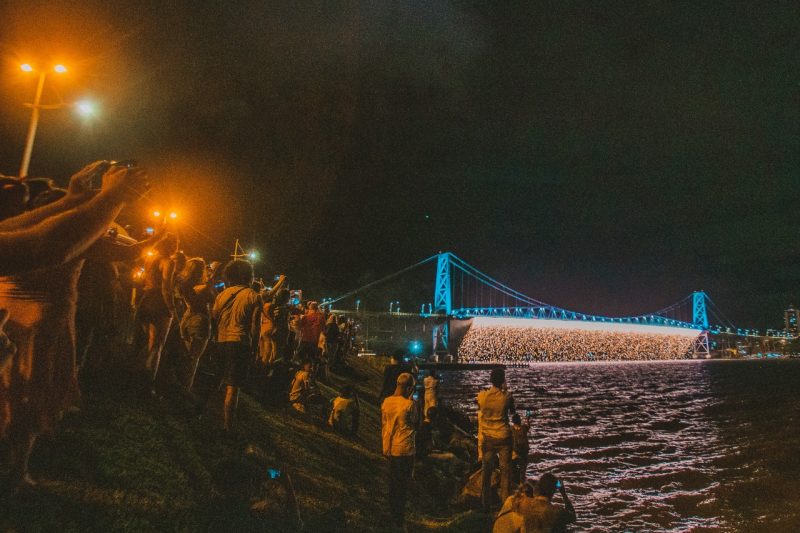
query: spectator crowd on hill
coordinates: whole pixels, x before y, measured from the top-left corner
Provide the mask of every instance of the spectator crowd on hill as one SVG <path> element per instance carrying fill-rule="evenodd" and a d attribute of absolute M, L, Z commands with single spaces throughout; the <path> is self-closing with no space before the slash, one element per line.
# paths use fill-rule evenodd
<path fill-rule="evenodd" d="M 254 278 L 253 264 L 238 258 L 223 263 L 185 255 L 177 235 L 166 230 L 166 222 L 138 240 L 130 236 L 133 231 L 114 222 L 124 207 L 142 198 L 150 189 L 145 171 L 128 163 L 97 161 L 73 175 L 66 190 L 59 188 L 51 179 L 0 177 L 0 406 L 0 438 L 10 447 L 10 483 L 17 488 L 35 486 L 27 465 L 38 435 L 52 431 L 65 411 L 79 407 L 79 380 L 125 340 L 132 344 L 132 367 L 138 369 L 138 387 L 160 401 L 178 391 L 202 412 L 215 389 L 224 390 L 223 430 L 233 433 L 239 390 L 247 384 L 265 402 L 290 403 L 301 410 L 314 400 L 314 379 L 328 379 L 330 369 L 341 370 L 353 345 L 353 323 L 311 302 L 290 301 L 286 277 L 281 275 L 270 288 Z M 331 410 L 331 427 L 348 432 L 358 431 L 358 398 L 353 390 L 343 390 Z M 212 383 L 199 383 L 198 374 L 212 375 Z"/>

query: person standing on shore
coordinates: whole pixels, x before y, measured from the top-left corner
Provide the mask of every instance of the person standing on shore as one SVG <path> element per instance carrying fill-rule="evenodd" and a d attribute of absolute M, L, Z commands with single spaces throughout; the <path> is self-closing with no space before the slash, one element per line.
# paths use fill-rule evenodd
<path fill-rule="evenodd" d="M 223 381 L 226 387 L 223 414 L 223 428 L 226 434 L 231 435 L 233 430 L 234 416 L 238 405 L 239 389 L 244 385 L 248 366 L 257 347 L 260 328 L 260 315 L 262 303 L 259 294 L 251 288 L 254 276 L 252 264 L 247 261 L 236 259 L 231 261 L 225 266 L 223 275 L 228 287 L 217 296 L 212 311 L 212 317 L 217 325 L 216 341 L 220 356 L 225 365 Z"/>
<path fill-rule="evenodd" d="M 505 502 L 509 494 L 510 488 L 510 472 L 512 448 L 513 444 L 511 428 L 508 419 L 509 412 L 515 412 L 513 396 L 505 389 L 505 372 L 503 368 L 496 368 L 491 371 L 490 377 L 491 387 L 480 392 L 477 397 L 477 401 L 479 409 L 478 414 L 479 444 L 482 458 L 482 478 L 481 501 L 484 512 L 490 512 L 493 500 L 491 490 L 491 480 L 494 467 L 494 457 L 499 455 L 500 471 L 500 482 L 499 493 L 501 502 Z"/>
<path fill-rule="evenodd" d="M 415 438 L 417 422 L 417 407 L 411 397 L 415 387 L 415 379 L 410 373 L 404 372 L 398 376 L 394 393 L 383 401 L 381 408 L 382 422 L 382 447 L 383 455 L 387 457 L 389 462 L 389 485 L 388 496 L 391 516 L 394 523 L 398 528 L 404 528 L 405 522 L 405 510 L 408 485 L 412 476 L 415 451 Z"/>
<path fill-rule="evenodd" d="M 299 338 L 297 358 L 301 360 L 308 359 L 312 361 L 315 372 L 319 364 L 320 352 L 318 347 L 318 343 L 325 324 L 325 318 L 320 310 L 317 302 L 310 301 L 306 312 L 298 318 L 297 323 Z"/>
<path fill-rule="evenodd" d="M 430 421 L 429 409 L 438 407 L 438 398 L 439 380 L 435 369 L 431 369 L 429 375 L 424 378 L 424 418 L 426 421 Z"/>
<path fill-rule="evenodd" d="M 397 379 L 403 372 L 412 373 L 412 369 L 411 365 L 405 364 L 401 364 L 402 352 L 398 351 L 391 355 L 390 362 L 384 367 L 383 376 L 383 383 L 380 395 L 379 394 L 378 405 L 382 404 L 383 400 L 393 394 L 396 387 Z"/>

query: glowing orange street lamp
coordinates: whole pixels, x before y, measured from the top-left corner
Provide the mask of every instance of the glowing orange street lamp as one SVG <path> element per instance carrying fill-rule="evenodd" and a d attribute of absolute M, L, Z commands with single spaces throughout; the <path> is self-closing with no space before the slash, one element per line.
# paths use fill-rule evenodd
<path fill-rule="evenodd" d="M 32 109 L 32 113 L 28 131 L 20 170 L 19 177 L 23 177 L 27 176 L 32 150 L 39 119 L 40 111 L 43 107 L 41 104 L 41 98 L 47 73 L 47 70 L 38 71 L 40 72 L 33 104 L 28 104 Z M 67 73 L 67 69 L 63 64 L 58 64 L 53 67 L 53 71 L 59 74 Z M 20 66 L 21 71 L 29 73 L 34 72 L 34 68 L 29 63 L 25 63 Z"/>

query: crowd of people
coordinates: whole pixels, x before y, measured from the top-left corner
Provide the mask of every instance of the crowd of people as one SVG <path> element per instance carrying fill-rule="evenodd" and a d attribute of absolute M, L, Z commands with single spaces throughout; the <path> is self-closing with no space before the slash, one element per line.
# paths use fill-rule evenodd
<path fill-rule="evenodd" d="M 270 288 L 255 279 L 252 264 L 237 257 L 225 263 L 185 255 L 177 235 L 168 231 L 165 223 L 140 240 L 131 237 L 132 231 L 115 223 L 123 207 L 142 198 L 150 188 L 145 171 L 131 165 L 98 160 L 73 175 L 66 190 L 59 188 L 51 179 L 0 177 L 0 408 L 0 437 L 10 449 L 10 484 L 16 489 L 35 486 L 27 466 L 38 435 L 52 431 L 65 411 L 79 408 L 79 378 L 102 358 L 121 349 L 115 342 L 130 342 L 130 366 L 139 370 L 134 381 L 144 394 L 162 401 L 167 397 L 187 399 L 202 412 L 215 391 L 224 391 L 222 430 L 230 435 L 234 430 L 239 391 L 246 385 L 264 402 L 290 404 L 302 412 L 320 396 L 314 394 L 316 378 L 324 380 L 345 365 L 345 356 L 353 347 L 354 324 L 311 302 L 291 302 L 285 275 L 277 278 Z M 333 429 L 352 434 L 358 429 L 358 397 L 350 388 L 322 408 Z M 198 372 L 211 377 L 211 383 L 198 384 Z"/>
<path fill-rule="evenodd" d="M 474 325 L 469 328 L 458 350 L 460 360 L 467 362 L 521 362 L 525 363 L 571 361 L 663 360 L 691 357 L 695 337 L 680 334 L 625 332 L 608 330 L 565 329 L 559 328 Z"/>
<path fill-rule="evenodd" d="M 267 405 L 284 404 L 298 416 L 311 418 L 348 438 L 358 435 L 361 404 L 354 387 L 344 384 L 329 403 L 320 392 L 317 381 L 330 382 L 331 374 L 345 368 L 354 343 L 354 323 L 312 302 L 292 301 L 286 276 L 279 276 L 269 287 L 255 277 L 252 263 L 236 257 L 224 263 L 185 255 L 177 235 L 163 225 L 139 240 L 115 221 L 123 207 L 142 198 L 150 189 L 145 171 L 132 165 L 99 160 L 71 177 L 67 190 L 57 187 L 52 180 L 0 177 L 0 435 L 10 450 L 10 484 L 13 490 L 31 489 L 36 484 L 27 467 L 38 436 L 54 429 L 65 411 L 79 408 L 80 380 L 91 366 L 126 344 L 138 392 L 156 402 L 178 397 L 189 401 L 202 413 L 217 390 L 222 404 L 221 431 L 224 436 L 235 434 L 238 398 L 243 386 Z M 470 436 L 442 415 L 443 407 L 438 400 L 440 380 L 434 370 L 421 379 L 420 368 L 396 355 L 384 371 L 384 386 L 380 394 L 382 449 L 389 462 L 389 508 L 395 525 L 404 527 L 406 495 L 416 460 L 433 456 L 444 448 L 457 449 Z M 465 459 L 482 464 L 482 505 L 487 512 L 494 510 L 491 482 L 495 456 L 499 456 L 501 512 L 495 525 L 527 523 L 552 511 L 549 500 L 555 493 L 544 475 L 535 487 L 525 480 L 528 454 L 527 437 L 530 421 L 512 417 L 513 404 L 503 376 L 492 374 L 492 388 L 479 394 L 478 454 L 474 458 L 464 445 Z M 497 353 L 513 353 L 497 344 Z M 522 487 L 511 496 L 512 483 Z"/>

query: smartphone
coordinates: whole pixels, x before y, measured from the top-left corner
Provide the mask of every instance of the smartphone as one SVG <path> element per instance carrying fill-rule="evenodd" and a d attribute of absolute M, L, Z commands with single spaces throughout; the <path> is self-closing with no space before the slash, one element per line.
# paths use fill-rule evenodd
<path fill-rule="evenodd" d="M 221 281 L 217 283 L 214 286 L 216 290 L 223 290 L 225 287 L 225 283 Z"/>
<path fill-rule="evenodd" d="M 271 479 L 277 479 L 281 477 L 281 470 L 276 468 L 268 468 L 267 471 L 268 477 Z"/>
<path fill-rule="evenodd" d="M 151 227 L 147 227 L 146 229 L 145 227 L 145 234 L 148 235 L 152 236 L 153 235 L 155 230 Z"/>
<path fill-rule="evenodd" d="M 556 483 L 556 489 L 560 489 L 559 490 L 563 487 L 562 486 L 561 480 L 557 480 Z"/>
<path fill-rule="evenodd" d="M 530 417 L 532 416 L 532 412 L 531 410 L 527 410 L 525 411 L 526 417 Z"/>

